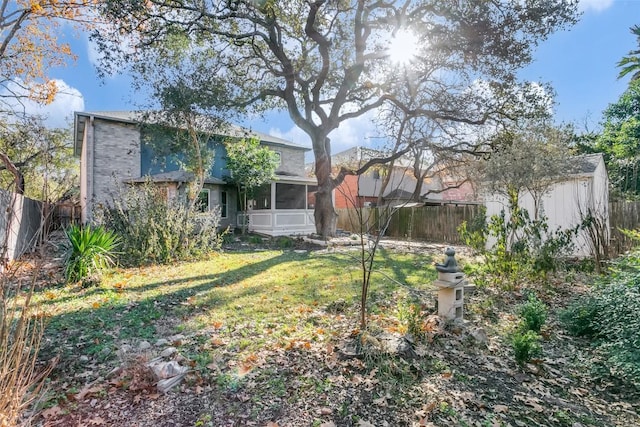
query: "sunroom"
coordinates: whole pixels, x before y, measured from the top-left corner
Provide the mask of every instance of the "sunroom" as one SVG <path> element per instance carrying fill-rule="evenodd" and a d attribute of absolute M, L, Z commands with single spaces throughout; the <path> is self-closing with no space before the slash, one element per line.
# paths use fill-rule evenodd
<path fill-rule="evenodd" d="M 249 231 L 270 236 L 297 235 L 303 235 L 315 233 L 314 209 L 317 184 L 315 178 L 285 175 L 277 175 L 276 179 L 270 183 L 264 185 L 255 191 L 251 200 L 249 200 L 247 214 Z M 244 213 L 240 212 L 237 217 L 237 225 L 241 228 L 244 218 Z"/>

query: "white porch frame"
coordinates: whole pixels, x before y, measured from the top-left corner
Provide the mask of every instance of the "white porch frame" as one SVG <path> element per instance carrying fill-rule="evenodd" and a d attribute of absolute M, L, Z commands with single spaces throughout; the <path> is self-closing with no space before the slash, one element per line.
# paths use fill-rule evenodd
<path fill-rule="evenodd" d="M 307 178 L 297 177 L 284 177 L 270 183 L 271 208 L 255 210 L 250 208 L 248 212 L 249 223 L 248 228 L 249 232 L 254 232 L 270 236 L 303 235 L 315 233 L 314 208 L 309 206 L 308 199 L 308 187 L 316 185 L 315 180 Z M 305 209 L 276 209 L 276 183 L 299 185 L 304 188 L 305 194 Z M 241 227 L 244 213 L 239 211 L 237 218 L 238 227 Z"/>

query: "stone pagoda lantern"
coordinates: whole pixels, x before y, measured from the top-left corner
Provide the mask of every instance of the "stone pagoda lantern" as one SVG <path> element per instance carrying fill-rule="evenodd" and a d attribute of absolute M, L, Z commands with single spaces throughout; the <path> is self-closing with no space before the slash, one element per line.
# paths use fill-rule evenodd
<path fill-rule="evenodd" d="M 435 267 L 438 272 L 438 278 L 434 283 L 438 288 L 438 315 L 448 320 L 463 320 L 464 287 L 467 283 L 465 276 L 460 270 L 455 259 L 455 250 L 450 247 L 445 250 L 446 257 L 443 264 L 436 263 Z"/>

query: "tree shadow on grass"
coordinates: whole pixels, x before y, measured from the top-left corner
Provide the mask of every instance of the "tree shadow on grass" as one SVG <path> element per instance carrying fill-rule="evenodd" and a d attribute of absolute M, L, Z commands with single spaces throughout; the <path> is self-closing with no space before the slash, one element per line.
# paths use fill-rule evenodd
<path fill-rule="evenodd" d="M 185 301 L 192 297 L 216 288 L 228 287 L 247 279 L 283 262 L 303 259 L 304 255 L 293 256 L 284 253 L 279 255 L 222 273 L 196 276 L 151 283 L 137 288 L 127 289 L 118 294 L 111 289 L 97 288 L 88 294 L 95 294 L 101 291 L 105 293 L 105 300 L 90 307 L 54 315 L 48 318 L 41 357 L 46 359 L 60 353 L 62 359 L 60 365 L 74 364 L 77 355 L 85 355 L 102 361 L 114 356 L 114 342 L 130 338 L 143 339 L 154 339 L 156 332 L 156 322 L 175 317 L 185 318 L 203 306 L 185 306 Z M 228 304 L 233 300 L 260 292 L 262 288 L 253 286 L 242 289 L 237 293 L 227 295 L 219 294 L 207 300 L 207 310 Z M 131 300 L 126 295 L 142 294 L 162 287 L 170 290 L 172 286 L 178 288 L 172 291 Z M 194 282 L 193 286 L 177 287 L 189 282 Z"/>
<path fill-rule="evenodd" d="M 416 259 L 413 257 L 408 257 L 402 260 L 398 260 L 398 257 L 391 257 L 391 252 L 384 248 L 378 248 L 378 256 L 381 258 L 382 262 L 381 268 L 385 267 L 391 270 L 393 274 L 393 280 L 403 284 L 407 284 L 409 274 L 413 274 L 417 268 L 422 268 L 426 271 L 422 272 L 425 277 L 424 284 L 430 283 L 432 281 L 436 278 L 435 270 L 431 265 L 433 261 L 433 257 L 430 255 L 424 255 L 424 259 L 423 264 L 431 266 L 427 268 L 424 266 L 416 266 Z"/>

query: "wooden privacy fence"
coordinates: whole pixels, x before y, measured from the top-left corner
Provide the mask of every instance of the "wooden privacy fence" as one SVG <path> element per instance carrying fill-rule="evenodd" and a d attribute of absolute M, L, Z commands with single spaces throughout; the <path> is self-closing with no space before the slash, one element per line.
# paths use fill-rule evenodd
<path fill-rule="evenodd" d="M 393 213 L 388 227 L 385 236 L 389 237 L 455 244 L 463 244 L 456 229 L 465 221 L 470 222 L 477 216 L 484 212 L 484 207 L 480 205 L 451 205 L 408 207 L 399 208 Z M 338 215 L 338 221 L 337 228 L 351 232 L 358 232 L 360 227 L 358 216 L 359 209 L 337 209 Z M 364 230 L 371 233 L 377 233 L 377 230 L 373 228 L 376 218 L 381 214 L 382 210 L 387 208 L 378 207 L 374 208 L 361 208 L 364 225 Z"/>
<path fill-rule="evenodd" d="M 620 254 L 630 249 L 635 245 L 640 244 L 640 242 L 635 242 L 630 238 L 620 231 L 620 229 L 637 230 L 640 228 L 640 202 L 636 201 L 616 201 L 609 204 L 610 210 L 610 217 L 611 239 L 610 248 L 613 254 Z"/>
<path fill-rule="evenodd" d="M 462 244 L 456 228 L 464 221 L 471 222 L 475 217 L 483 213 L 483 205 L 442 205 L 438 206 L 409 207 L 399 208 L 393 215 L 385 236 L 390 237 L 456 244 Z M 611 238 L 611 244 L 610 249 L 612 254 L 620 254 L 639 244 L 620 231 L 619 229 L 640 230 L 640 201 L 615 201 L 609 203 Z M 337 209 L 338 215 L 338 228 L 350 232 L 359 232 L 358 210 L 351 208 L 349 209 Z M 362 216 L 365 220 L 364 230 L 368 232 L 377 232 L 368 225 L 373 225 L 382 208 L 362 208 Z M 370 223 L 365 223 L 368 218 Z"/>
<path fill-rule="evenodd" d="M 38 242 L 45 225 L 43 219 L 42 211 L 43 205 L 42 203 L 8 191 L 0 190 L 0 257 L 5 261 L 10 261 L 16 259 L 22 254 L 31 250 L 35 247 Z"/>

